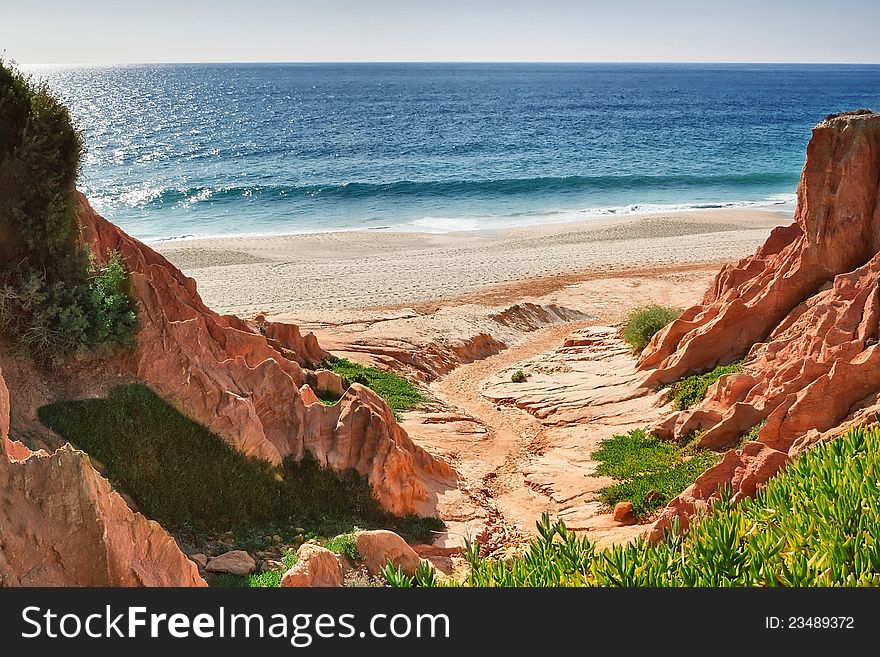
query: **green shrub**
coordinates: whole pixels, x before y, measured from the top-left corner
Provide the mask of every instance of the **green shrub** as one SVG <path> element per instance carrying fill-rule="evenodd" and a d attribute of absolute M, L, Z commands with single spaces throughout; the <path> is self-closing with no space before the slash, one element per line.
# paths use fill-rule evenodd
<path fill-rule="evenodd" d="M 361 559 L 356 547 L 353 533 L 345 533 L 337 536 L 329 540 L 325 545 L 326 549 L 336 553 L 347 557 L 350 561 L 355 562 Z"/>
<path fill-rule="evenodd" d="M 687 377 L 673 384 L 671 388 L 671 394 L 674 400 L 674 407 L 678 410 L 687 409 L 703 400 L 709 387 L 723 376 L 742 371 L 742 362 L 738 361 L 727 365 L 719 366 L 708 372 Z"/>
<path fill-rule="evenodd" d="M 343 381 L 343 387 L 347 388 L 353 383 L 358 383 L 370 388 L 382 397 L 396 415 L 413 409 L 426 400 L 418 387 L 403 377 L 372 367 L 363 366 L 343 358 L 337 358 L 324 362 L 325 367 L 339 375 Z"/>
<path fill-rule="evenodd" d="M 129 343 L 136 328 L 135 309 L 125 290 L 126 271 L 119 257 L 111 257 L 107 265 L 99 269 L 90 264 L 87 250 L 80 243 L 75 197 L 75 186 L 82 149 L 81 139 L 65 107 L 42 85 L 36 84 L 0 60 L 0 330 L 39 361 L 57 361 L 74 351 L 106 344 Z"/>
<path fill-rule="evenodd" d="M 444 526 L 434 518 L 397 517 L 387 513 L 373 496 L 368 482 L 353 470 L 338 474 L 319 466 L 314 460 L 287 461 L 278 469 L 263 460 L 247 458 L 204 427 L 187 418 L 143 385 L 114 387 L 107 398 L 62 402 L 39 408 L 40 421 L 102 463 L 111 482 L 130 494 L 145 514 L 193 543 L 202 543 L 212 536 L 231 531 L 241 538 L 269 533 L 293 537 L 296 527 L 308 527 L 317 534 L 334 536 L 356 527 L 391 529 L 412 540 L 429 541 L 432 532 Z"/>
<path fill-rule="evenodd" d="M 682 313 L 681 309 L 656 305 L 648 305 L 632 310 L 627 318 L 621 330 L 621 338 L 629 344 L 635 353 L 640 353 L 647 345 L 655 334 L 667 325 L 679 317 Z"/>
<path fill-rule="evenodd" d="M 656 545 L 640 539 L 600 551 L 587 538 L 568 531 L 563 522 L 552 523 L 546 514 L 538 524 L 538 534 L 524 555 L 502 561 L 481 557 L 478 545 L 469 545 L 466 554 L 471 569 L 464 586 L 622 586 L 626 587 L 837 586 L 880 586 L 880 442 L 880 429 L 854 429 L 838 438 L 806 450 L 754 496 L 734 505 L 727 490 L 704 517 L 695 519 L 686 535 L 674 529 Z M 388 581 L 406 587 L 419 582 L 394 577 Z M 456 582 L 433 582 L 427 585 L 452 587 Z"/>
<path fill-rule="evenodd" d="M 511 382 L 515 383 L 519 383 L 526 382 L 527 376 L 523 370 L 519 369 L 514 372 L 511 376 Z"/>
<path fill-rule="evenodd" d="M 757 440 L 759 432 L 766 424 L 766 420 L 762 420 L 757 424 L 752 426 L 742 437 L 740 441 L 742 443 L 753 441 Z"/>
<path fill-rule="evenodd" d="M 664 506 L 689 485 L 701 474 L 720 461 L 720 455 L 710 451 L 694 451 L 687 447 L 683 448 L 662 440 L 643 430 L 633 430 L 626 434 L 617 435 L 602 442 L 592 458 L 599 463 L 595 474 L 614 477 L 616 482 L 599 490 L 599 499 L 609 508 L 622 501 L 632 502 L 635 516 L 644 517 Z"/>
<path fill-rule="evenodd" d="M 111 254 L 105 266 L 91 265 L 86 282 L 49 281 L 43 273 L 22 262 L 12 264 L 0 269 L 0 330 L 37 360 L 43 362 L 56 362 L 68 354 L 88 349 L 115 344 L 130 345 L 137 327 L 136 307 L 126 292 L 126 270 L 118 254 Z"/>
<path fill-rule="evenodd" d="M 102 266 L 92 263 L 90 267 L 89 287 L 92 304 L 92 315 L 90 319 L 90 328 L 92 332 L 90 342 L 95 345 L 118 344 L 131 345 L 137 328 L 136 306 L 127 293 L 127 271 L 119 254 L 115 252 L 109 254 L 107 262 Z"/>

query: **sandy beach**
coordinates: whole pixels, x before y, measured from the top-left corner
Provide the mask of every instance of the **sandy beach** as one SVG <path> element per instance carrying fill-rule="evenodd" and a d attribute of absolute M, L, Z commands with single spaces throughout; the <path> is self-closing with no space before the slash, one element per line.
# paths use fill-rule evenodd
<path fill-rule="evenodd" d="M 158 242 L 149 244 L 198 281 L 199 290 L 209 307 L 246 316 L 262 312 L 288 317 L 308 326 L 344 322 L 353 310 L 398 307 L 471 295 L 486 289 L 513 284 L 548 286 L 547 278 L 565 277 L 565 283 L 610 272 L 695 263 L 719 264 L 751 254 L 775 226 L 791 223 L 791 214 L 757 209 L 695 211 L 592 219 L 574 223 L 525 227 L 488 233 L 433 234 L 374 231 L 358 231 L 281 236 L 219 238 Z"/>

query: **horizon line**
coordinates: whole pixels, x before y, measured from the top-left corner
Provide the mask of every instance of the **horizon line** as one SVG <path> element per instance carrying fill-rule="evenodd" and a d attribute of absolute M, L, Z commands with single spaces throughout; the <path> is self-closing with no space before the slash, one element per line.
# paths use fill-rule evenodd
<path fill-rule="evenodd" d="M 202 60 L 180 61 L 137 61 L 115 62 L 19 62 L 12 58 L 5 60 L 19 66 L 72 67 L 102 67 L 156 65 L 256 65 L 260 64 L 313 65 L 366 65 L 373 64 L 396 65 L 412 64 L 461 65 L 501 65 L 505 64 L 558 65 L 749 65 L 761 66 L 782 65 L 815 66 L 880 66 L 880 60 L 872 62 L 860 61 L 843 62 L 835 61 L 762 61 L 702 60 L 337 60 Z M 4 61 L 4 57 L 0 54 L 0 61 Z"/>

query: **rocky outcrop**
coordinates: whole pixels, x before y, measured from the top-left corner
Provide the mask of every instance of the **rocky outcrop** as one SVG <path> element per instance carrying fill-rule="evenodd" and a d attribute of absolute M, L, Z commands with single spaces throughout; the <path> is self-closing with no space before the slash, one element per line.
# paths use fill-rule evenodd
<path fill-rule="evenodd" d="M 306 384 L 317 390 L 317 376 L 308 369 L 327 357 L 312 335 L 302 336 L 295 326 L 270 322 L 259 316 L 252 325 L 234 316 L 220 316 L 203 305 L 193 280 L 186 277 L 162 256 L 97 215 L 82 195 L 80 199 L 83 237 L 100 258 L 118 251 L 128 268 L 132 294 L 138 303 L 141 326 L 135 347 L 121 358 L 125 368 L 188 416 L 205 425 L 243 453 L 279 464 L 288 457 L 298 460 L 311 453 L 322 465 L 340 471 L 352 468 L 367 477 L 382 505 L 392 513 L 432 515 L 430 491 L 436 480 L 453 480 L 453 470 L 414 444 L 383 400 L 365 387 L 353 384 L 336 404 L 330 407 L 314 402 L 306 404 L 299 390 Z"/>
<path fill-rule="evenodd" d="M 431 382 L 461 366 L 485 359 L 523 341 L 530 332 L 556 325 L 591 319 L 588 315 L 578 310 L 553 303 L 543 304 L 523 302 L 501 307 L 494 307 L 477 304 L 458 304 L 451 306 L 382 312 L 383 316 L 362 321 L 348 321 L 341 325 L 336 325 L 327 337 L 333 340 L 333 352 L 378 366 L 417 380 Z"/>
<path fill-rule="evenodd" d="M 92 467 L 87 455 L 67 445 L 51 453 L 30 450 L 20 442 L 9 439 L 9 396 L 5 383 L 0 374 L 0 586 L 206 586 L 195 565 L 180 550 L 175 542 L 157 523 L 131 511 L 124 501 Z"/>
<path fill-rule="evenodd" d="M 880 384 L 880 350 L 877 345 L 880 314 L 880 115 L 861 111 L 828 117 L 814 129 L 799 186 L 795 224 L 775 231 L 755 255 L 723 268 L 701 304 L 691 308 L 652 340 L 640 358 L 639 367 L 645 372 L 642 386 L 655 386 L 744 357 L 743 372 L 723 378 L 710 389 L 704 402 L 694 409 L 676 413 L 653 428 L 663 437 L 681 437 L 700 429 L 702 446 L 718 449 L 735 444 L 751 427 L 766 422 L 757 434 L 757 443 L 728 454 L 721 464 L 703 476 L 662 514 L 661 526 L 710 499 L 721 482 L 734 483 L 734 495 L 746 495 L 777 471 L 787 460 L 843 423 L 865 415 L 876 402 Z"/>

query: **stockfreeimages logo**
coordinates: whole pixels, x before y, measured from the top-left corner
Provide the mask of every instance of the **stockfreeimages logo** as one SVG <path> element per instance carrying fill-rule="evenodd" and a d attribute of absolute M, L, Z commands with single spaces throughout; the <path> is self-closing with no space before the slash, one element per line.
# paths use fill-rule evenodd
<path fill-rule="evenodd" d="M 130 606 L 120 613 L 107 604 L 103 612 L 84 615 L 73 613 L 59 614 L 50 609 L 30 605 L 22 610 L 22 619 L 27 628 L 20 634 L 23 639 L 50 638 L 88 638 L 95 639 L 118 638 L 128 639 L 169 637 L 178 639 L 195 638 L 208 639 L 231 638 L 267 638 L 288 640 L 294 647 L 309 647 L 315 639 L 388 638 L 450 638 L 450 620 L 446 614 L 373 614 L 362 630 L 357 629 L 356 614 L 318 614 L 304 613 L 294 614 L 228 613 L 223 606 L 214 613 L 183 614 L 151 613 L 144 606 Z"/>

